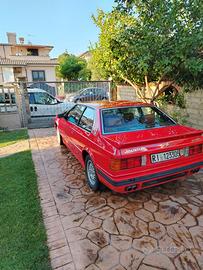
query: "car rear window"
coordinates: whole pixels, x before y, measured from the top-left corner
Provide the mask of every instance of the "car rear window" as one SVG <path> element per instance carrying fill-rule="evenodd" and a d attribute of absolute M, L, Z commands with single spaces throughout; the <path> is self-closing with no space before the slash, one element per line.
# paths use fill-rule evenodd
<path fill-rule="evenodd" d="M 147 106 L 139 107 L 133 106 L 131 107 L 124 107 L 118 108 L 102 109 L 101 114 L 102 114 L 103 132 L 105 134 L 109 134 L 123 132 L 127 132 L 140 130 L 144 130 L 152 128 L 158 128 L 177 124 L 174 121 L 156 107 Z"/>

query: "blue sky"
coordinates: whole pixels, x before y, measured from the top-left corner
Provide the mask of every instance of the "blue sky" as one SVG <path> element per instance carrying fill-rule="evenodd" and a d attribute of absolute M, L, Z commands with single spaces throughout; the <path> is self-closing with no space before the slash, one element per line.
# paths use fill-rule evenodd
<path fill-rule="evenodd" d="M 106 11 L 110 11 L 114 2 L 113 0 L 35 0 L 31 1 L 23 0 L 13 0 L 7 1 L 5 0 L 1 2 L 0 31 L 0 43 L 7 42 L 6 32 L 16 32 L 18 37 L 23 36 L 26 41 L 30 41 L 34 44 L 52 45 L 55 47 L 51 54 L 52 57 L 56 57 L 67 49 L 69 53 L 79 54 L 87 50 L 90 43 L 97 41 L 98 35 L 98 30 L 92 21 L 91 16 L 92 14 L 96 14 L 97 9 L 100 8 Z"/>

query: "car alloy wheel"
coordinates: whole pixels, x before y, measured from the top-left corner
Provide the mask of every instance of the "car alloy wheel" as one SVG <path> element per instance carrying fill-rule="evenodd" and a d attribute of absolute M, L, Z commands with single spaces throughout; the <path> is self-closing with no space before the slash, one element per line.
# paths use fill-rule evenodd
<path fill-rule="evenodd" d="M 100 185 L 100 183 L 97 176 L 95 167 L 90 157 L 88 156 L 87 155 L 85 162 L 85 166 L 86 176 L 87 182 L 91 189 L 95 191 L 99 189 Z"/>

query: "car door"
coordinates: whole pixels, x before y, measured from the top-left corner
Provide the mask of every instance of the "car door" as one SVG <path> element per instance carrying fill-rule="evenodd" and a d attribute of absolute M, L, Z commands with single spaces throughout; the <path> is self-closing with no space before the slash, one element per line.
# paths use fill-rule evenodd
<path fill-rule="evenodd" d="M 91 142 L 94 140 L 93 135 L 91 132 L 94 124 L 95 114 L 95 109 L 94 109 L 90 107 L 86 107 L 78 123 L 78 125 L 76 125 L 73 127 L 74 131 L 74 140 L 71 140 L 74 142 L 75 154 L 78 160 L 82 163 L 83 161 L 82 152 L 84 148 L 88 150 L 91 146 Z"/>
<path fill-rule="evenodd" d="M 60 131 L 65 143 L 68 147 L 73 153 L 75 155 L 77 155 L 75 137 L 75 127 L 78 123 L 80 119 L 85 108 L 85 106 L 80 104 L 76 104 L 64 117 L 64 121 L 63 119 L 61 126 L 59 127 Z"/>
<path fill-rule="evenodd" d="M 107 98 L 107 96 L 105 90 L 100 88 L 96 88 L 95 99 L 96 100 L 106 100 Z"/>
<path fill-rule="evenodd" d="M 102 93 L 102 89 L 98 88 L 95 88 L 94 99 L 97 100 L 102 100 L 103 98 Z"/>
<path fill-rule="evenodd" d="M 97 98 L 96 88 L 92 88 L 90 97 L 90 101 L 94 101 L 98 99 Z"/>
<path fill-rule="evenodd" d="M 60 102 L 55 98 L 48 93 L 44 91 L 45 92 L 33 92 L 29 93 L 30 108 L 31 116 L 31 117 L 42 116 L 40 117 L 47 116 L 54 116 L 58 113 L 60 113 Z"/>
<path fill-rule="evenodd" d="M 87 101 L 88 101 L 89 95 L 89 89 L 86 89 L 81 93 L 80 100 L 84 102 Z"/>

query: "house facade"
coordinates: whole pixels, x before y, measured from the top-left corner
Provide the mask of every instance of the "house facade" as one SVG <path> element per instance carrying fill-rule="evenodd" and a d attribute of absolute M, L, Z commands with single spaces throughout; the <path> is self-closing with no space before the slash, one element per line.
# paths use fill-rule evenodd
<path fill-rule="evenodd" d="M 78 56 L 81 57 L 79 58 L 86 60 L 87 62 L 87 64 L 90 60 L 92 56 L 91 52 L 90 51 L 86 51 Z"/>
<path fill-rule="evenodd" d="M 57 67 L 57 59 L 51 59 L 49 55 L 54 46 L 44 45 L 36 45 L 29 42 L 26 44 L 24 38 L 20 37 L 17 42 L 16 33 L 7 33 L 8 43 L 0 43 L 0 85 L 11 82 L 20 81 L 25 81 L 29 83 L 43 82 L 47 82 L 48 84 L 53 85 L 53 83 L 48 83 L 51 82 L 56 81 L 55 70 L 56 65 Z"/>

